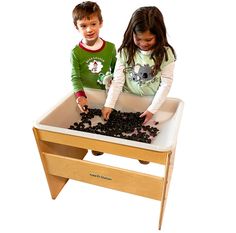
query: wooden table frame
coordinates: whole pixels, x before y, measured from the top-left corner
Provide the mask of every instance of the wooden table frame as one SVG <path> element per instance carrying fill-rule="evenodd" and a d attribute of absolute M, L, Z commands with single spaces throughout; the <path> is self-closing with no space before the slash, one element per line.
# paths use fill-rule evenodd
<path fill-rule="evenodd" d="M 33 129 L 39 152 L 50 191 L 52 199 L 55 199 L 69 179 L 76 180 L 129 193 L 146 197 L 161 201 L 158 230 L 160 230 L 162 225 L 164 211 L 166 203 L 174 162 L 174 150 L 170 151 L 158 151 L 150 150 L 119 144 L 83 137 L 48 131 L 33 127 Z M 135 159 L 139 160 L 143 160 L 160 164 L 165 166 L 165 173 L 163 177 L 156 176 L 97 163 L 83 160 L 88 151 L 88 149 Z"/>

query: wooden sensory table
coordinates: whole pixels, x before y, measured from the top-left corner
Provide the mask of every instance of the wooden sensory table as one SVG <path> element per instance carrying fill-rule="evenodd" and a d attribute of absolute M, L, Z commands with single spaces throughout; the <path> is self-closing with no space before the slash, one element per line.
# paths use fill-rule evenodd
<path fill-rule="evenodd" d="M 158 229 L 161 229 L 164 211 L 167 199 L 174 163 L 176 143 L 178 128 L 182 114 L 183 104 L 182 100 L 170 98 L 166 100 L 162 107 L 162 111 L 158 117 L 161 119 L 160 126 L 160 133 L 152 144 L 143 143 L 122 139 L 88 133 L 69 130 L 68 126 L 72 123 L 78 120 L 78 114 L 73 94 L 67 97 L 34 125 L 33 129 L 44 170 L 52 198 L 55 199 L 69 179 L 76 180 L 108 188 L 138 195 L 161 201 Z M 129 158 L 157 163 L 164 166 L 165 171 L 163 176 L 157 176 L 94 162 L 84 160 L 88 150 L 93 150 Z M 88 99 L 94 100 L 93 95 L 97 97 L 95 102 L 89 104 L 89 106 L 101 107 L 105 98 L 104 92 L 96 91 L 88 89 L 86 92 Z M 139 97 L 124 93 L 119 100 L 118 107 L 124 105 L 124 100 L 127 105 L 127 95 L 130 102 Z M 143 104 L 135 111 L 142 111 L 151 100 L 147 98 L 142 97 Z M 134 112 L 134 109 L 129 109 Z"/>

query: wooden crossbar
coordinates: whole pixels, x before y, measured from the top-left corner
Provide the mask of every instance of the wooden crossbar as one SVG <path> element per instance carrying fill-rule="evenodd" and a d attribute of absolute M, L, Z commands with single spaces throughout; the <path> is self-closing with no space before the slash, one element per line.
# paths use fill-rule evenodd
<path fill-rule="evenodd" d="M 142 173 L 134 171 L 128 170 L 106 165 L 83 160 L 80 160 L 55 154 L 43 153 L 43 156 L 45 156 L 45 164 L 47 168 L 48 174 L 57 176 L 64 177 L 100 186 L 117 190 L 138 195 L 158 200 L 161 200 L 164 181 L 164 178 L 152 175 Z"/>

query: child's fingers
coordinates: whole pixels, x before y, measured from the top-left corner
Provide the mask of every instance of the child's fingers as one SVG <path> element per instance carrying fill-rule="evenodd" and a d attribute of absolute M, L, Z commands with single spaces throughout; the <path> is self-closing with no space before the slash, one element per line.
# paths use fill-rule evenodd
<path fill-rule="evenodd" d="M 143 123 L 144 126 L 146 123 L 147 123 L 149 119 L 146 118 L 148 117 L 146 117 Z"/>
<path fill-rule="evenodd" d="M 142 113 L 139 117 L 141 118 L 145 116 L 145 113 Z"/>
<path fill-rule="evenodd" d="M 88 105 L 83 105 L 83 108 L 84 112 L 88 112 Z"/>
<path fill-rule="evenodd" d="M 108 112 L 106 118 L 106 120 L 108 120 L 110 116 L 111 112 Z"/>
<path fill-rule="evenodd" d="M 147 115 L 147 111 L 144 112 L 139 116 L 140 118 L 145 117 L 146 119 Z"/>
<path fill-rule="evenodd" d="M 85 112 L 85 110 L 84 110 L 83 106 L 82 106 L 78 104 L 78 106 L 81 112 Z"/>
<path fill-rule="evenodd" d="M 103 117 L 106 121 L 107 120 L 109 119 L 109 114 L 110 116 L 109 112 L 104 112 Z"/>
<path fill-rule="evenodd" d="M 102 110 L 102 115 L 104 119 L 104 120 L 108 120 L 110 116 L 112 110 L 109 108 L 104 107 Z"/>

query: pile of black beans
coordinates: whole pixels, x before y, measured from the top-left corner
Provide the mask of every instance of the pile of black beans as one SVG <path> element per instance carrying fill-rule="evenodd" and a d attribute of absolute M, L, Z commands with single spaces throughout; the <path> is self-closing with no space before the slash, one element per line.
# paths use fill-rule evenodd
<path fill-rule="evenodd" d="M 80 113 L 81 117 L 81 122 L 76 122 L 72 125 L 70 125 L 69 129 L 81 131 L 109 136 L 120 138 L 137 141 L 147 143 L 151 143 L 153 138 L 156 137 L 159 131 L 156 127 L 152 127 L 149 125 L 142 125 L 145 118 L 140 118 L 141 112 L 135 112 L 137 113 L 129 112 L 124 112 L 113 110 L 110 115 L 109 120 L 104 123 L 99 122 L 93 126 L 91 120 L 96 116 L 102 117 L 101 109 L 88 109 L 87 113 Z"/>

